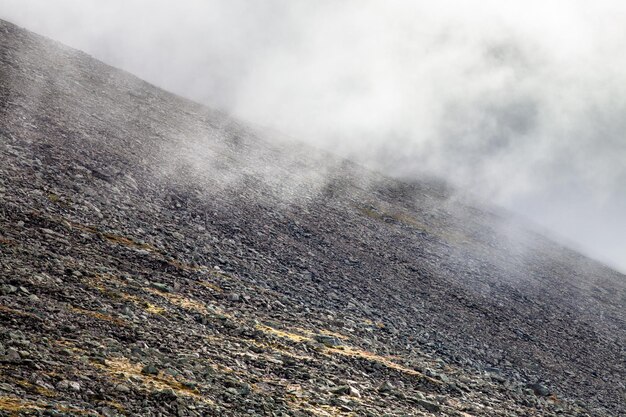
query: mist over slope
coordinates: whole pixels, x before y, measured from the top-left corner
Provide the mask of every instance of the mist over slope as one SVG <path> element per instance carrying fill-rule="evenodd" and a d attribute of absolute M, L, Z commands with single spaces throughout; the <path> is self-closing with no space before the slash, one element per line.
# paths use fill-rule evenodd
<path fill-rule="evenodd" d="M 626 179 L 626 157 L 624 113 L 626 108 L 625 37 L 620 28 L 626 25 L 626 4 L 616 0 L 587 1 L 479 0 L 424 2 L 409 0 L 347 0 L 343 1 L 269 0 L 253 4 L 245 0 L 187 0 L 184 4 L 142 0 L 27 0 L 0 0 L 0 16 L 78 49 L 164 88 L 246 120 L 275 128 L 296 138 L 395 176 L 417 177 L 426 171 L 545 226 L 562 242 L 572 241 L 582 252 L 626 272 L 626 198 L 622 190 Z"/>
<path fill-rule="evenodd" d="M 51 404 L 114 415 L 119 413 L 199 415 L 285 412 L 291 415 L 365 415 L 366 411 L 396 415 L 438 413 L 446 415 L 613 415 L 624 411 L 626 279 L 623 275 L 545 238 L 505 214 L 463 200 L 445 184 L 432 180 L 409 183 L 390 179 L 323 152 L 297 144 L 273 145 L 233 118 L 167 92 L 66 47 L 2 22 L 0 26 L 0 271 L 2 282 L 2 377 L 0 409 L 8 415 L 13 407 L 35 413 Z M 394 388 L 380 389 L 384 380 Z"/>

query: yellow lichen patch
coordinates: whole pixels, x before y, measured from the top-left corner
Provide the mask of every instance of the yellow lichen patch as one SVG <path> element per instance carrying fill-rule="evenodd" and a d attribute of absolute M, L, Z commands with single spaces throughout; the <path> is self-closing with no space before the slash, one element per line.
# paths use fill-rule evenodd
<path fill-rule="evenodd" d="M 102 401 L 103 404 L 105 404 L 110 407 L 114 408 L 119 412 L 123 414 L 126 414 L 126 410 L 124 406 L 120 403 L 116 401 L 110 400 L 105 400 L 107 401 Z"/>
<path fill-rule="evenodd" d="M 24 400 L 16 397 L 4 396 L 0 396 L 0 410 L 8 412 L 13 414 L 11 415 L 20 415 L 17 413 L 24 413 L 22 412 L 32 411 L 43 410 L 43 404 L 36 402 Z"/>
<path fill-rule="evenodd" d="M 352 417 L 357 416 L 351 412 L 347 412 L 343 411 L 336 407 L 329 405 L 314 405 L 310 404 L 304 400 L 300 399 L 292 395 L 288 397 L 287 405 L 292 409 L 301 411 L 308 412 L 316 416 L 323 417 Z"/>
<path fill-rule="evenodd" d="M 96 228 L 91 226 L 87 226 L 61 218 L 51 219 L 60 222 L 67 222 L 71 228 L 90 233 L 99 235 L 111 243 L 135 249 L 145 250 L 150 252 L 158 258 L 177 268 L 187 271 L 196 272 L 206 270 L 206 267 L 195 266 L 184 263 L 175 259 L 170 259 L 156 247 L 148 243 L 140 242 L 131 237 L 127 237 L 108 232 L 101 232 Z"/>
<path fill-rule="evenodd" d="M 216 278 L 226 279 L 227 280 L 231 280 L 233 277 L 227 273 L 223 271 L 214 269 L 207 269 L 206 272 Z"/>
<path fill-rule="evenodd" d="M 190 265 L 182 262 L 175 259 L 168 259 L 167 262 L 171 265 L 181 270 L 194 272 L 200 270 L 200 268 L 195 266 Z"/>
<path fill-rule="evenodd" d="M 349 338 L 348 336 L 335 332 L 327 330 L 320 330 L 316 332 L 309 332 L 310 335 L 318 334 L 335 337 L 336 338 L 343 340 L 348 340 Z"/>
<path fill-rule="evenodd" d="M 108 232 L 101 232 L 95 227 L 83 225 L 79 223 L 74 222 L 63 219 L 55 219 L 58 221 L 65 221 L 73 228 L 81 231 L 100 235 L 108 241 L 117 244 L 138 249 L 142 249 L 158 253 L 158 250 L 154 246 L 147 243 L 142 243 L 137 241 L 131 237 L 126 237 L 112 233 Z"/>
<path fill-rule="evenodd" d="M 469 244 L 473 239 L 458 231 L 449 230 L 444 230 L 440 228 L 431 227 L 425 223 L 418 220 L 415 216 L 405 212 L 396 208 L 390 207 L 386 209 L 378 206 L 376 210 L 370 207 L 357 207 L 358 211 L 365 216 L 379 220 L 383 220 L 392 219 L 406 226 L 409 226 L 417 229 L 421 231 L 437 237 L 449 243 L 454 243 Z"/>
<path fill-rule="evenodd" d="M 148 313 L 162 315 L 167 312 L 166 308 L 157 306 L 140 297 L 117 290 L 111 290 L 102 284 L 104 280 L 118 284 L 118 286 L 127 286 L 124 282 L 113 276 L 108 275 L 104 276 L 96 276 L 84 281 L 88 284 L 110 298 L 117 300 L 124 300 L 132 303 L 142 308 Z"/>
<path fill-rule="evenodd" d="M 161 373 L 157 375 L 146 375 L 141 372 L 142 368 L 141 364 L 134 364 L 125 358 L 116 358 L 105 361 L 105 365 L 95 364 L 96 367 L 104 370 L 112 376 L 116 378 L 122 376 L 127 379 L 130 378 L 135 381 L 140 381 L 143 387 L 149 390 L 158 390 L 160 391 L 170 389 L 179 395 L 191 397 L 209 404 L 213 403 L 210 399 L 203 397 L 193 389 L 182 384 L 171 376 Z"/>
<path fill-rule="evenodd" d="M 73 407 L 61 406 L 57 406 L 53 408 L 65 415 L 69 414 L 70 415 L 79 415 L 96 416 L 100 416 L 100 414 L 96 413 L 96 412 L 78 408 Z"/>
<path fill-rule="evenodd" d="M 205 314 L 209 313 L 205 305 L 197 301 L 179 294 L 167 293 L 154 289 L 150 288 L 146 290 L 151 293 L 159 296 L 165 299 L 172 304 L 182 308 L 188 311 L 199 312 L 197 313 Z"/>
<path fill-rule="evenodd" d="M 52 342 L 56 345 L 63 346 L 73 350 L 82 350 L 80 349 L 75 347 L 75 346 L 74 342 L 69 340 L 63 339 L 57 339 L 59 340 L 55 340 Z"/>
<path fill-rule="evenodd" d="M 72 341 L 67 340 L 63 339 L 59 339 L 61 340 L 54 340 L 53 343 L 58 346 L 65 349 L 78 356 L 83 355 L 86 353 L 85 349 L 79 347 L 75 345 L 76 344 Z M 53 376 L 55 375 L 51 372 L 48 372 L 48 375 Z"/>
<path fill-rule="evenodd" d="M 107 241 L 125 246 L 131 247 L 137 249 L 141 249 L 150 251 L 158 253 L 157 248 L 147 243 L 138 242 L 134 238 L 130 237 L 126 237 L 112 233 L 108 232 L 100 233 Z"/>
<path fill-rule="evenodd" d="M 466 413 L 468 412 L 461 411 L 459 410 L 465 409 L 463 408 L 467 409 L 467 404 L 463 404 L 463 402 L 456 398 L 448 398 L 447 401 L 448 405 L 457 412 L 459 416 L 466 417 L 474 417 L 473 415 Z"/>
<path fill-rule="evenodd" d="M 34 386 L 34 388 L 37 393 L 38 394 L 47 397 L 54 397 L 57 395 L 53 390 L 38 386 Z"/>
<path fill-rule="evenodd" d="M 160 315 L 164 315 L 167 311 L 166 307 L 161 307 L 149 302 L 143 298 L 130 294 L 121 292 L 120 294 L 122 299 L 131 302 L 136 305 L 142 308 L 147 312 L 151 314 Z"/>
<path fill-rule="evenodd" d="M 422 378 L 434 383 L 439 384 L 441 382 L 425 375 L 424 374 L 413 369 L 407 368 L 391 360 L 391 357 L 386 357 L 378 355 L 374 353 L 347 346 L 342 346 L 338 348 L 326 348 L 325 353 L 330 354 L 337 354 L 352 357 L 362 358 L 371 361 L 380 363 L 388 368 L 396 370 L 405 374 Z"/>
<path fill-rule="evenodd" d="M 89 278 L 89 280 L 97 282 L 101 284 L 115 284 L 118 286 L 123 286 L 123 287 L 127 286 L 126 282 L 123 281 L 123 280 L 116 276 L 109 274 L 105 274 L 103 275 L 96 275 L 95 277 Z"/>
<path fill-rule="evenodd" d="M 54 203 L 60 203 L 61 201 L 61 197 L 58 195 L 54 193 L 49 193 L 47 196 L 48 200 Z"/>
<path fill-rule="evenodd" d="M 276 336 L 281 338 L 290 340 L 296 342 L 300 342 L 313 340 L 310 337 L 300 334 L 284 330 L 281 330 L 265 325 L 260 324 L 256 326 L 256 329 L 261 331 L 267 334 Z"/>
<path fill-rule="evenodd" d="M 36 385 L 33 384 L 23 379 L 16 379 L 18 378 L 12 380 L 15 384 L 20 386 L 25 389 L 43 396 L 48 397 L 55 397 L 57 394 L 53 390 Z"/>
<path fill-rule="evenodd" d="M 272 351 L 291 358 L 303 361 L 315 361 L 314 357 L 303 355 L 298 354 L 291 351 L 285 346 L 280 345 L 275 343 L 264 343 L 257 340 L 248 340 L 240 339 L 239 342 L 244 343 L 248 345 L 253 345 L 260 348 Z"/>
<path fill-rule="evenodd" d="M 151 314 L 159 315 L 163 315 L 167 310 L 165 308 L 161 307 L 155 305 L 150 303 L 146 303 L 145 311 Z"/>
<path fill-rule="evenodd" d="M 368 326 L 373 326 L 378 328 L 381 329 L 385 327 L 383 323 L 381 322 L 375 322 L 371 320 L 367 319 L 364 319 L 362 323 Z"/>
<path fill-rule="evenodd" d="M 203 281 L 198 283 L 204 287 L 220 293 L 223 292 L 223 289 L 217 285 L 209 282 Z"/>
<path fill-rule="evenodd" d="M 16 242 L 10 239 L 0 236 L 0 244 L 7 246 L 12 246 L 16 244 Z"/>
<path fill-rule="evenodd" d="M 143 303 L 147 303 L 145 300 L 135 295 L 129 294 L 124 292 L 120 292 L 120 295 L 123 300 L 131 302 L 135 304 L 139 305 Z"/>
<path fill-rule="evenodd" d="M 26 317 L 33 317 L 38 318 L 38 316 L 32 313 L 14 309 L 11 308 L 3 305 L 0 305 L 0 312 L 2 312 L 19 316 Z"/>
<path fill-rule="evenodd" d="M 381 220 L 385 217 L 383 215 L 379 213 L 375 210 L 369 207 L 357 207 L 357 210 L 362 214 L 368 217 L 380 220 Z"/>
<path fill-rule="evenodd" d="M 167 309 L 163 307 L 158 306 L 138 296 L 122 292 L 120 294 L 122 299 L 131 302 L 136 305 L 142 308 L 147 312 L 151 314 L 155 314 L 162 315 L 166 313 Z"/>
<path fill-rule="evenodd" d="M 293 327 L 288 330 L 281 330 L 265 325 L 258 325 L 257 328 L 265 333 L 272 334 L 276 336 L 298 342 L 305 341 L 313 341 L 316 335 L 320 335 L 331 336 L 344 341 L 349 339 L 348 336 L 328 330 L 323 329 L 314 331 L 299 327 Z"/>
<path fill-rule="evenodd" d="M 10 416 L 16 416 L 33 413 L 39 414 L 42 410 L 49 408 L 45 403 L 32 401 L 10 396 L 0 396 L 0 411 L 8 412 Z M 53 406 L 54 409 L 59 412 L 67 414 L 82 415 L 99 415 L 97 413 L 78 408 L 63 406 Z"/>
<path fill-rule="evenodd" d="M 142 244 L 135 241 L 130 238 L 110 233 L 102 233 L 102 235 L 107 241 L 125 246 L 141 249 L 152 250 L 151 246 L 146 244 Z"/>
<path fill-rule="evenodd" d="M 125 326 L 127 325 L 126 321 L 116 317 L 102 313 L 84 309 L 76 307 L 71 307 L 71 311 L 98 319 L 99 320 L 106 321 L 115 324 L 119 326 Z"/>

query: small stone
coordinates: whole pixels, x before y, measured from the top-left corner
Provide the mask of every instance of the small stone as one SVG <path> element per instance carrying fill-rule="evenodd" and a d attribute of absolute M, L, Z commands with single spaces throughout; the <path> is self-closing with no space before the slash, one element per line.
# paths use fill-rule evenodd
<path fill-rule="evenodd" d="M 77 392 L 79 392 L 81 389 L 81 387 L 79 383 L 74 381 L 69 381 L 69 383 L 68 385 L 70 390 Z"/>
<path fill-rule="evenodd" d="M 540 396 L 548 396 L 552 393 L 551 392 L 546 386 L 540 383 L 530 384 L 529 388 L 533 391 L 535 395 Z"/>
<path fill-rule="evenodd" d="M 359 397 L 361 396 L 359 391 L 355 388 L 348 385 L 343 385 L 335 388 L 331 390 L 332 393 L 336 395 L 347 395 L 355 397 Z"/>
<path fill-rule="evenodd" d="M 118 415 L 114 410 L 108 407 L 103 407 L 101 410 L 102 415 L 103 415 L 106 417 L 117 417 Z"/>
<path fill-rule="evenodd" d="M 159 372 L 156 366 L 150 364 L 145 366 L 144 366 L 141 372 L 146 375 L 158 375 Z"/>
<path fill-rule="evenodd" d="M 395 388 L 389 381 L 385 381 L 384 383 L 379 386 L 378 391 L 382 393 L 389 392 L 393 391 Z"/>
<path fill-rule="evenodd" d="M 0 292 L 4 295 L 12 294 L 16 292 L 18 290 L 17 287 L 16 287 L 12 285 L 2 285 L 0 288 Z"/>
<path fill-rule="evenodd" d="M 428 411 L 432 413 L 437 413 L 441 411 L 441 406 L 433 402 L 421 399 L 416 399 L 416 403 Z"/>
<path fill-rule="evenodd" d="M 338 347 L 343 345 L 343 344 L 339 338 L 332 336 L 320 334 L 315 336 L 315 340 L 320 343 L 328 347 Z"/>
<path fill-rule="evenodd" d="M 163 292 L 172 292 L 171 288 L 166 284 L 165 283 L 153 282 L 149 284 L 151 287 Z"/>
<path fill-rule="evenodd" d="M 249 384 L 245 383 L 244 383 L 241 385 L 240 394 L 245 396 L 250 394 L 252 390 L 251 386 Z"/>
<path fill-rule="evenodd" d="M 239 294 L 233 293 L 229 294 L 226 297 L 228 301 L 237 302 L 239 302 L 241 298 Z"/>
<path fill-rule="evenodd" d="M 342 385 L 332 389 L 331 390 L 332 393 L 338 395 L 345 395 L 349 393 L 350 389 L 350 387 L 346 385 Z"/>
<path fill-rule="evenodd" d="M 21 360 L 21 356 L 17 350 L 13 348 L 9 348 L 6 352 L 5 359 L 6 361 L 13 362 L 17 362 Z"/>
<path fill-rule="evenodd" d="M 135 315 L 134 314 L 132 310 L 129 306 L 124 306 L 122 310 L 122 314 L 128 317 L 132 317 L 131 318 Z"/>
<path fill-rule="evenodd" d="M 0 383 L 0 391 L 10 392 L 10 393 L 14 392 L 14 389 L 10 384 L 6 383 Z"/>
<path fill-rule="evenodd" d="M 64 391 L 69 389 L 69 385 L 70 381 L 66 380 L 62 380 L 56 384 L 56 388 L 59 390 Z"/>
<path fill-rule="evenodd" d="M 152 395 L 159 397 L 162 401 L 175 401 L 178 397 L 178 396 L 175 391 L 169 388 L 168 388 L 162 390 L 153 392 Z"/>
<path fill-rule="evenodd" d="M 127 385 L 123 384 L 117 384 L 115 388 L 118 392 L 125 393 L 130 393 L 131 390 Z"/>

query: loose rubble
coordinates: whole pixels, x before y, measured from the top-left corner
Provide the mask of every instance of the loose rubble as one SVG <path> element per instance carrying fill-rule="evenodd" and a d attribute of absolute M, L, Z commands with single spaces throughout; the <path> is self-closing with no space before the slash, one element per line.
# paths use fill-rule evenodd
<path fill-rule="evenodd" d="M 0 415 L 177 416 L 613 416 L 625 414 L 626 277 L 553 243 L 502 214 L 455 197 L 448 188 L 431 179 L 412 184 L 387 179 L 321 152 L 265 142 L 259 133 L 221 114 L 163 91 L 75 51 L 0 20 Z"/>

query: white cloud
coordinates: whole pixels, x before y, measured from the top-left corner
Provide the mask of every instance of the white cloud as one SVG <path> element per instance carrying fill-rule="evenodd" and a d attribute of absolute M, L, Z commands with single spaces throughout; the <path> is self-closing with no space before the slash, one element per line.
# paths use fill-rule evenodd
<path fill-rule="evenodd" d="M 171 90 L 227 110 L 243 118 L 284 131 L 297 138 L 349 155 L 391 173 L 408 176 L 427 170 L 515 210 L 577 243 L 584 251 L 626 270 L 626 93 L 626 31 L 626 3 L 615 1 L 440 1 L 436 2 L 356 0 L 336 1 L 168 1 L 0 0 L 0 16 L 83 50 Z"/>

